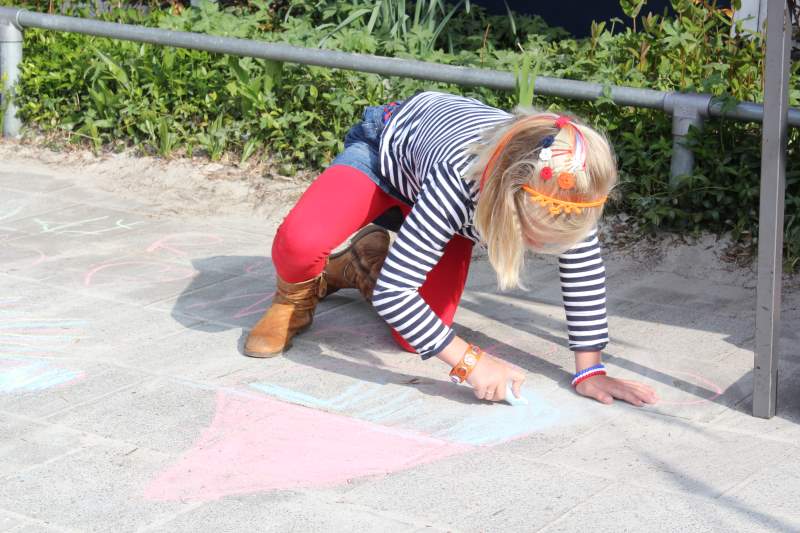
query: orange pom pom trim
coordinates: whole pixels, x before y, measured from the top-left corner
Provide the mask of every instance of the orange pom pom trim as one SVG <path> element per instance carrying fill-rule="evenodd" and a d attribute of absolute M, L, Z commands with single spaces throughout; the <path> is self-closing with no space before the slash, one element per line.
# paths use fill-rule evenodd
<path fill-rule="evenodd" d="M 559 199 L 548 196 L 538 191 L 527 185 L 523 185 L 522 189 L 526 191 L 531 197 L 532 201 L 537 202 L 543 207 L 547 208 L 551 214 L 555 216 L 562 213 L 571 214 L 571 213 L 580 214 L 584 208 L 590 208 L 602 206 L 607 199 L 607 195 L 597 200 L 588 202 L 572 202 Z"/>

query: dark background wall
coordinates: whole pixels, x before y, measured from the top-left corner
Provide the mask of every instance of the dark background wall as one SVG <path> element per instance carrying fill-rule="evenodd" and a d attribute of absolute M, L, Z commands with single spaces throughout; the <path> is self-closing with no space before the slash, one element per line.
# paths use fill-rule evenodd
<path fill-rule="evenodd" d="M 615 17 L 622 19 L 627 23 L 630 19 L 624 15 L 618 0 L 507 0 L 509 6 L 513 11 L 524 14 L 536 14 L 541 16 L 551 25 L 561 26 L 575 35 L 580 37 L 588 35 L 592 21 L 608 20 Z M 472 0 L 476 4 L 485 7 L 490 13 L 499 14 L 505 14 L 506 10 L 503 0 Z M 642 10 L 642 15 L 648 12 L 661 13 L 670 6 L 669 0 L 649 0 Z M 722 7 L 730 5 L 729 1 L 717 3 Z"/>

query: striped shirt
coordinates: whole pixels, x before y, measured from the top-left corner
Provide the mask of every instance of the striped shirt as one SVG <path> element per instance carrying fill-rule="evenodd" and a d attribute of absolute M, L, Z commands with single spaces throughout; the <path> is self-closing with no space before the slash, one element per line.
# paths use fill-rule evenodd
<path fill-rule="evenodd" d="M 434 356 L 450 343 L 456 333 L 436 316 L 418 292 L 429 272 L 441 258 L 446 245 L 454 235 L 461 235 L 479 244 L 482 240 L 473 225 L 476 204 L 480 192 L 478 182 L 463 179 L 474 157 L 465 149 L 480 139 L 481 131 L 513 118 L 509 113 L 488 106 L 476 100 L 437 92 L 423 92 L 407 100 L 391 119 L 382 133 L 380 148 L 381 173 L 413 208 L 400 229 L 390 249 L 374 289 L 373 304 L 380 316 L 399 333 L 425 358 Z M 559 271 L 571 350 L 602 350 L 608 341 L 604 268 L 596 232 L 594 230 L 585 240 L 559 257 Z"/>

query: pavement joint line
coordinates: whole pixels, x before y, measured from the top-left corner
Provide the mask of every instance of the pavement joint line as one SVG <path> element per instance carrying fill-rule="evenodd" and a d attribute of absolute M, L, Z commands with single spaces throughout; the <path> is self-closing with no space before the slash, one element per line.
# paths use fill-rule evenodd
<path fill-rule="evenodd" d="M 0 511 L 14 518 L 28 522 L 16 526 L 9 531 L 9 533 L 33 524 L 40 525 L 46 528 L 53 529 L 62 533 L 81 533 L 80 531 L 55 524 L 21 514 L 5 508 L 0 508 Z"/>
<path fill-rule="evenodd" d="M 753 479 L 766 470 L 767 470 L 776 466 L 776 464 L 781 464 L 787 458 L 792 456 L 792 452 L 786 452 L 783 456 L 777 463 L 766 464 L 757 469 L 743 479 L 724 490 L 719 494 L 717 498 L 728 497 L 730 493 L 750 483 Z M 800 447 L 794 447 L 795 457 L 800 451 Z"/>
<path fill-rule="evenodd" d="M 64 205 L 47 211 L 43 211 L 34 215 L 30 215 L 20 218 L 16 218 L 13 220 L 8 221 L 8 224 L 18 224 L 21 222 L 26 222 L 33 218 L 41 217 L 61 212 L 76 207 L 84 206 L 87 205 L 77 202 L 76 203 Z M 36 196 L 47 197 L 51 195 L 39 193 L 34 193 Z M 31 233 L 28 235 L 33 237 L 42 233 Z M 5 227 L 5 229 L 17 229 L 15 228 Z M 18 190 L 13 192 L 19 192 Z"/>
<path fill-rule="evenodd" d="M 88 294 L 79 289 L 48 283 L 47 282 L 53 276 L 42 279 L 32 279 L 6 272 L 1 272 L 0 277 L 8 277 L 21 282 L 40 284 L 46 288 L 60 290 L 83 298 L 97 300 L 97 301 L 138 307 L 142 309 L 155 310 L 167 314 L 173 311 L 160 309 L 150 306 L 162 302 L 183 294 L 182 292 L 177 295 L 173 294 L 165 298 L 143 304 L 140 302 L 134 302 L 101 295 L 92 294 Z M 208 288 L 220 282 L 215 282 L 200 288 Z M 224 281 L 235 278 L 237 275 L 231 275 L 232 277 L 220 281 Z M 196 317 L 184 315 L 188 318 L 196 319 Z M 221 273 L 225 275 L 230 273 Z"/>
<path fill-rule="evenodd" d="M 0 480 L 8 480 L 16 476 L 23 475 L 35 471 L 66 458 L 93 447 L 90 445 L 80 445 L 65 452 L 51 457 L 43 461 L 15 471 L 2 476 Z"/>
<path fill-rule="evenodd" d="M 75 403 L 47 414 L 44 418 L 47 419 L 63 414 L 84 406 L 93 404 L 119 393 L 151 381 L 156 381 L 150 376 L 144 374 L 141 378 L 101 395 L 78 403 Z"/>
<path fill-rule="evenodd" d="M 618 303 L 637 304 L 645 304 L 668 309 L 694 310 L 694 306 L 683 306 L 683 305 L 632 299 L 612 295 L 608 297 L 609 317 L 619 317 L 620 315 L 614 313 L 614 305 Z M 554 306 L 561 308 L 563 304 L 559 297 L 538 294 L 533 290 L 525 293 L 532 296 L 529 301 L 536 303 Z M 741 318 L 737 315 L 725 314 L 705 310 L 700 313 L 704 316 L 711 316 L 719 318 L 734 319 L 739 319 L 743 321 L 750 321 L 753 317 L 747 317 Z M 470 288 L 468 283 L 466 291 L 480 292 L 482 296 L 500 296 L 487 292 L 484 284 Z M 504 299 L 503 303 L 510 305 L 515 305 Z M 728 286 L 737 288 L 736 284 Z"/>
<path fill-rule="evenodd" d="M 168 456 L 167 452 L 136 444 L 120 439 L 99 434 L 80 429 L 77 429 L 59 422 L 53 422 L 45 420 L 41 420 L 16 413 L 0 410 L 0 414 L 13 417 L 21 420 L 48 426 L 48 427 L 66 431 L 74 434 L 92 439 L 87 445 L 81 446 L 77 446 L 68 453 L 63 454 L 60 457 L 73 454 L 100 445 L 107 445 L 131 448 L 125 455 L 129 455 L 139 450 L 143 450 L 153 454 Z M 38 463 L 17 472 L 27 472 L 52 461 L 48 460 L 46 462 Z M 15 472 L 2 477 L 0 479 L 5 479 L 16 474 Z"/>
<path fill-rule="evenodd" d="M 136 529 L 136 533 L 142 533 L 154 531 L 165 531 L 164 527 L 177 518 L 194 511 L 201 507 L 205 506 L 208 502 L 201 502 L 196 502 L 186 503 L 184 507 L 177 511 L 172 513 L 168 516 L 162 518 L 140 527 Z"/>
<path fill-rule="evenodd" d="M 615 481 L 603 487 L 591 495 L 570 508 L 554 519 L 536 530 L 536 533 L 544 532 L 552 526 L 574 512 L 578 508 L 590 500 L 599 496 L 603 493 L 611 490 L 611 489 L 620 485 L 620 483 Z"/>
<path fill-rule="evenodd" d="M 425 527 L 430 526 L 450 532 L 455 533 L 459 531 L 449 526 L 430 521 L 426 519 L 405 514 L 390 512 L 347 500 L 347 494 L 325 496 L 315 492 L 312 492 L 307 489 L 300 492 L 313 501 L 326 504 L 338 506 L 344 506 L 353 510 L 358 510 L 367 511 L 378 517 L 385 518 L 401 522 L 416 527 Z M 368 477 L 374 480 L 391 476 L 393 474 L 379 474 Z M 413 470 L 413 468 L 404 471 Z"/>
<path fill-rule="evenodd" d="M 574 467 L 574 466 L 557 462 L 549 462 L 543 459 L 543 455 L 529 460 L 532 462 L 553 467 L 557 467 L 585 475 L 589 475 L 617 483 L 624 483 L 633 487 L 641 488 L 650 492 L 656 491 L 661 493 L 686 496 L 689 492 L 685 488 L 673 489 L 667 489 L 660 487 L 655 487 L 651 484 L 640 483 L 635 478 L 631 479 L 618 476 L 609 476 L 597 472 Z M 712 493 L 707 494 L 695 492 L 691 493 L 695 497 L 711 500 L 717 499 L 722 496 L 734 486 L 738 484 L 738 482 L 730 486 L 717 489 Z M 774 459 L 746 476 L 747 477 L 766 468 L 774 467 L 780 463 L 781 459 Z"/>

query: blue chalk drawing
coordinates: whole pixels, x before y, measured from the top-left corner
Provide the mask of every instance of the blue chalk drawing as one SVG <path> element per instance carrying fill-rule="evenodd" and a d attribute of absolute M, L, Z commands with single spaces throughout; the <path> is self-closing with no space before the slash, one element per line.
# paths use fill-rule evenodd
<path fill-rule="evenodd" d="M 35 361 L 16 358 L 0 358 L 0 393 L 12 393 L 40 391 L 68 383 L 82 377 L 82 372 L 57 367 L 46 361 Z"/>
<path fill-rule="evenodd" d="M 450 400 L 441 401 L 436 393 L 453 386 L 446 383 L 434 384 L 432 398 L 412 388 L 400 389 L 382 384 L 358 382 L 331 398 L 319 398 L 313 395 L 270 383 L 251 383 L 250 387 L 277 399 L 308 407 L 337 413 L 382 425 L 410 429 L 447 441 L 481 446 L 497 444 L 543 430 L 564 421 L 565 413 L 549 404 L 546 400 L 529 387 L 523 387 L 523 394 L 528 401 L 528 405 L 487 404 L 463 403 Z M 466 391 L 465 397 L 472 392 Z"/>

